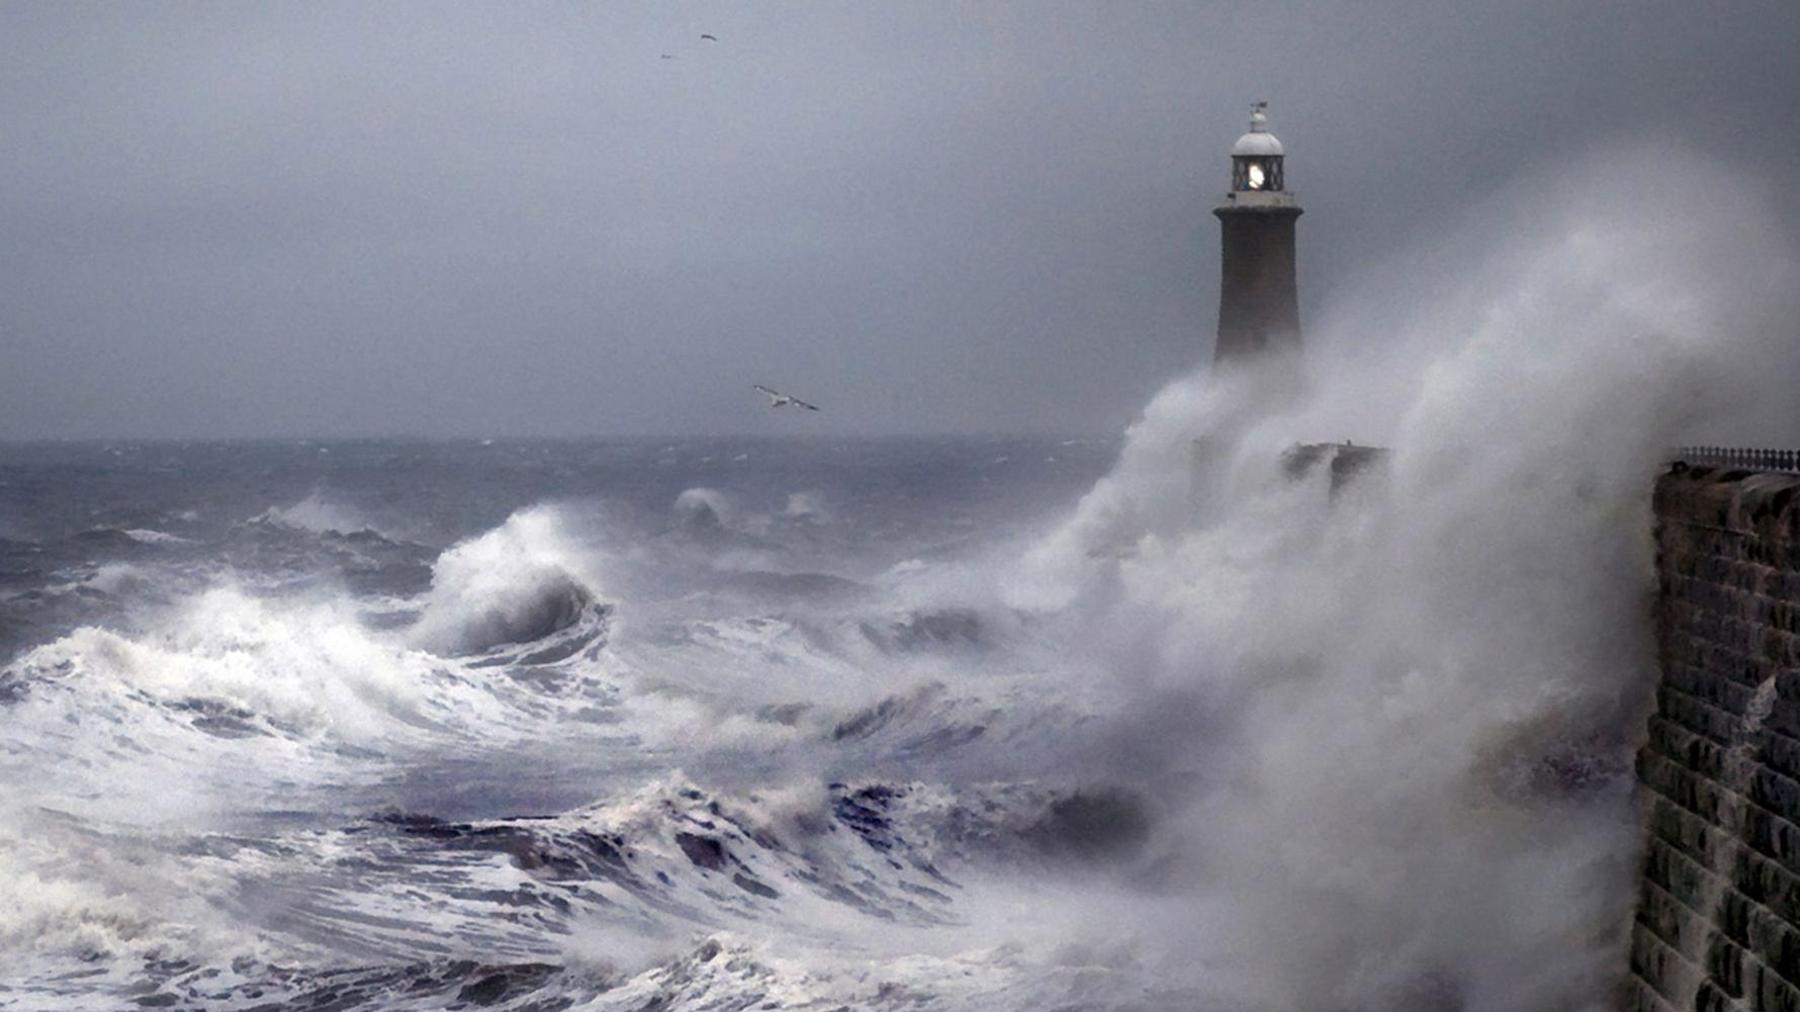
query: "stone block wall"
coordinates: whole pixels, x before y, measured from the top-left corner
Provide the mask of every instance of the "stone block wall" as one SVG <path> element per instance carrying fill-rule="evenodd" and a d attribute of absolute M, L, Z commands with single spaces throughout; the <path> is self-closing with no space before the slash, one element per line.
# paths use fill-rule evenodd
<path fill-rule="evenodd" d="M 1657 629 L 1662 674 L 1638 769 L 1647 822 L 1647 842 L 1623 1005 L 1642 1012 L 1681 1010 L 1800 1010 L 1800 475 L 1676 464 L 1659 479 L 1655 494 L 1659 582 Z"/>

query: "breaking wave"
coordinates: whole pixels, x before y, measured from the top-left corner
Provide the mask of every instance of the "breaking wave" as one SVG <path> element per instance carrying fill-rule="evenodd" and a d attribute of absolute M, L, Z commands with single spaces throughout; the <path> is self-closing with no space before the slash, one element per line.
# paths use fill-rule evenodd
<path fill-rule="evenodd" d="M 728 498 L 716 489 L 697 487 L 684 490 L 675 500 L 672 508 L 678 522 L 683 528 L 694 531 L 711 531 L 728 527 L 727 521 L 733 514 L 733 508 Z"/>
<path fill-rule="evenodd" d="M 238 588 L 221 586 L 177 604 L 151 631 L 137 635 L 96 627 L 84 627 L 24 655 L 0 675 L 21 696 L 68 699 L 69 706 L 129 727 L 146 705 L 182 717 L 201 730 L 219 734 L 331 735 L 351 741 L 375 744 L 391 734 L 394 724 L 422 720 L 445 683 L 430 657 L 386 642 L 366 629 L 354 612 L 329 602 L 276 602 L 255 597 Z"/>
<path fill-rule="evenodd" d="M 515 514 L 500 528 L 447 550 L 437 560 L 419 619 L 411 631 L 413 640 L 440 653 L 467 654 L 537 642 L 582 624 L 595 625 L 604 615 L 596 580 L 554 509 L 539 507 Z"/>
<path fill-rule="evenodd" d="M 322 491 L 316 490 L 298 502 L 284 507 L 272 507 L 253 518 L 253 522 L 273 524 L 315 533 L 353 534 L 366 531 L 381 533 L 352 507 L 328 498 Z"/>

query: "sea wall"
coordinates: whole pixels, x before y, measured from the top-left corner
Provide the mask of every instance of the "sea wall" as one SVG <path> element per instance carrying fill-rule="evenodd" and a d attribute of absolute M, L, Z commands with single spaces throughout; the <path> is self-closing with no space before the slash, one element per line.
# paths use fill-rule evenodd
<path fill-rule="evenodd" d="M 1661 670 L 1655 708 L 1637 764 L 1646 821 L 1646 847 L 1622 1005 L 1635 1010 L 1800 1010 L 1800 474 L 1734 467 L 1732 461 L 1720 466 L 1675 464 L 1660 478 L 1654 491 L 1659 582 L 1656 622 Z"/>

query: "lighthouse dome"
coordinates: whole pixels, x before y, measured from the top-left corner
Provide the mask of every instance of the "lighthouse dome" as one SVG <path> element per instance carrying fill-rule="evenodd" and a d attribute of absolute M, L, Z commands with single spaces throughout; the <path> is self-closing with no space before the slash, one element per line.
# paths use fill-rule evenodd
<path fill-rule="evenodd" d="M 1266 102 L 1260 101 L 1253 104 L 1249 124 L 1249 130 L 1236 141 L 1230 154 L 1235 157 L 1263 157 L 1284 155 L 1284 150 L 1279 140 L 1267 128 Z"/>
<path fill-rule="evenodd" d="M 1231 156 L 1279 156 L 1285 153 L 1280 141 L 1271 133 L 1258 129 L 1254 129 L 1239 137 L 1231 151 Z"/>

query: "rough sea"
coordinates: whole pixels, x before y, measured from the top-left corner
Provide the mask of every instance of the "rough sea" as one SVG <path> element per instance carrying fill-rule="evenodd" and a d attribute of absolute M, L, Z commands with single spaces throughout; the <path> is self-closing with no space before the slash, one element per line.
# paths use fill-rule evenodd
<path fill-rule="evenodd" d="M 0 445 L 0 1009 L 1203 1010 L 1210 1012 L 1596 1012 L 1613 1007 L 1641 863 L 1631 761 L 1656 689 L 1652 484 L 1669 448 L 1710 430 L 1792 440 L 1792 252 L 1762 194 L 1711 160 L 1652 149 L 1598 154 L 1521 182 L 1362 286 L 1309 322 L 1305 376 L 1202 372 L 1170 382 L 1119 440 L 100 443 Z M 1347 485 L 1288 451 L 1349 440 L 1388 451 Z"/>
<path fill-rule="evenodd" d="M 1171 1002 L 1122 937 L 1072 945 L 1065 924 L 1085 894 L 1152 903 L 1144 857 L 1154 800 L 1086 758 L 1119 752 L 1112 683 L 1078 670 L 1061 633 L 980 590 L 1112 465 L 1117 442 L 1046 439 L 63 443 L 0 445 L 0 1008 L 339 1009 L 1160 1008 Z"/>

